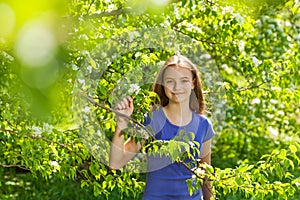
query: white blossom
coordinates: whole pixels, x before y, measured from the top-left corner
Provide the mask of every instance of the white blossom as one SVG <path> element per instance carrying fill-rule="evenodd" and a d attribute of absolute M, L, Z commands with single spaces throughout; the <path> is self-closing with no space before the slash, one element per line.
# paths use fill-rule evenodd
<path fill-rule="evenodd" d="M 83 117 L 84 121 L 87 121 L 85 122 L 89 121 L 89 117 L 85 114 L 81 117 Z"/>
<path fill-rule="evenodd" d="M 200 59 L 204 59 L 207 60 L 211 59 L 211 55 L 209 54 L 202 54 L 200 57 Z"/>
<path fill-rule="evenodd" d="M 280 110 L 276 113 L 278 113 L 280 115 L 284 116 L 284 112 Z"/>
<path fill-rule="evenodd" d="M 202 168 L 197 168 L 195 171 L 196 174 L 199 175 L 204 175 L 205 174 L 205 170 L 201 169 Z"/>
<path fill-rule="evenodd" d="M 35 135 L 39 137 L 40 135 L 41 137 L 41 133 L 43 132 L 43 129 L 41 127 L 33 126 L 31 128 L 34 132 Z"/>
<path fill-rule="evenodd" d="M 140 87 L 136 84 L 130 84 L 130 87 L 128 91 L 130 94 L 133 93 L 138 93 L 140 91 Z"/>
<path fill-rule="evenodd" d="M 83 108 L 85 109 L 81 110 L 85 113 L 89 113 L 90 111 L 90 107 L 87 106 Z"/>
<path fill-rule="evenodd" d="M 49 163 L 50 165 L 55 167 L 59 167 L 59 163 L 58 165 L 57 161 L 50 161 Z"/>
<path fill-rule="evenodd" d="M 98 136 L 102 136 L 102 132 L 101 134 L 100 130 L 96 130 L 98 131 L 96 132 Z"/>
<path fill-rule="evenodd" d="M 259 98 L 256 98 L 252 100 L 251 104 L 260 104 L 261 102 Z"/>
<path fill-rule="evenodd" d="M 289 21 L 285 21 L 283 22 L 284 26 L 289 27 L 293 26 L 292 25 Z"/>
<path fill-rule="evenodd" d="M 278 100 L 272 99 L 271 98 L 270 103 L 274 104 L 278 104 Z"/>
<path fill-rule="evenodd" d="M 53 128 L 53 126 L 48 124 L 49 123 L 44 123 L 43 127 L 44 131 L 48 132 L 52 132 Z"/>
<path fill-rule="evenodd" d="M 90 74 L 92 73 L 92 66 L 90 64 L 88 67 L 87 65 L 87 69 Z"/>
<path fill-rule="evenodd" d="M 86 34 L 82 34 L 78 37 L 81 39 L 88 41 L 89 39 L 89 38 Z"/>
<path fill-rule="evenodd" d="M 79 68 L 77 65 L 73 64 L 71 66 L 73 70 L 78 70 Z"/>
<path fill-rule="evenodd" d="M 160 66 L 163 66 L 165 62 L 163 61 L 161 61 L 157 63 L 159 67 Z"/>
<path fill-rule="evenodd" d="M 133 31 L 132 34 L 136 37 L 141 37 L 141 35 L 139 31 Z"/>
<path fill-rule="evenodd" d="M 108 6 L 108 11 L 110 12 L 117 9 L 117 8 L 115 4 L 111 4 L 109 5 Z"/>
<path fill-rule="evenodd" d="M 103 57 L 107 57 L 107 53 L 106 52 L 102 52 L 101 55 Z"/>
<path fill-rule="evenodd" d="M 188 144 L 192 147 L 196 146 L 195 145 L 193 142 L 189 141 Z"/>
<path fill-rule="evenodd" d="M 273 136 L 278 136 L 279 132 L 278 134 L 278 130 L 270 126 L 269 125 L 268 130 Z"/>
<path fill-rule="evenodd" d="M 256 67 L 262 63 L 262 62 L 255 57 L 256 56 L 251 56 L 252 62 L 254 65 Z"/>
<path fill-rule="evenodd" d="M 50 161 L 49 164 L 55 168 L 51 171 L 54 173 L 58 171 L 56 170 L 60 170 L 60 165 L 56 162 L 58 161 Z"/>
<path fill-rule="evenodd" d="M 223 14 L 228 13 L 232 13 L 233 11 L 232 7 L 231 6 L 227 6 L 223 8 L 222 13 Z"/>
<path fill-rule="evenodd" d="M 244 22 L 244 18 L 238 13 L 237 14 L 236 12 L 235 17 L 241 26 Z"/>
<path fill-rule="evenodd" d="M 258 28 L 262 28 L 262 24 L 260 20 L 258 20 L 257 19 L 256 24 Z"/>
<path fill-rule="evenodd" d="M 270 29 L 267 29 L 266 32 L 270 35 L 274 34 L 272 33 L 274 32 Z"/>
<path fill-rule="evenodd" d="M 232 72 L 234 71 L 230 68 L 229 68 L 227 64 L 222 64 L 221 67 L 223 69 L 230 74 L 234 73 Z"/>
<path fill-rule="evenodd" d="M 177 20 L 178 19 L 180 18 L 177 6 L 174 5 L 174 14 Z"/>
<path fill-rule="evenodd" d="M 240 40 L 238 43 L 238 47 L 240 52 L 243 52 L 244 51 L 245 43 L 243 40 Z"/>
<path fill-rule="evenodd" d="M 78 79 L 78 81 L 80 84 L 84 84 L 85 82 L 85 80 L 83 79 Z"/>
<path fill-rule="evenodd" d="M 268 28 L 274 29 L 276 27 L 274 26 L 276 25 L 272 24 L 267 25 L 270 27 Z"/>

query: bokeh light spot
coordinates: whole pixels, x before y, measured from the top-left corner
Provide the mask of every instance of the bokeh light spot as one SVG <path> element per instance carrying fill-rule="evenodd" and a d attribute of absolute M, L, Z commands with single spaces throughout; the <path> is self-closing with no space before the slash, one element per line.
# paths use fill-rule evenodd
<path fill-rule="evenodd" d="M 8 5 L 4 3 L 0 3 L 0 37 L 5 37 L 9 35 L 13 30 L 15 26 L 15 23 L 16 19 L 15 14 L 12 8 Z"/>
<path fill-rule="evenodd" d="M 40 67 L 45 65 L 50 62 L 53 58 L 55 53 L 56 45 L 56 40 L 52 30 L 48 27 L 46 22 L 40 21 L 30 21 L 26 23 L 20 31 L 17 40 L 15 48 L 16 55 L 24 65 L 32 67 Z"/>
<path fill-rule="evenodd" d="M 161 6 L 166 6 L 169 2 L 171 0 L 151 0 L 151 2 L 155 5 L 160 7 Z"/>

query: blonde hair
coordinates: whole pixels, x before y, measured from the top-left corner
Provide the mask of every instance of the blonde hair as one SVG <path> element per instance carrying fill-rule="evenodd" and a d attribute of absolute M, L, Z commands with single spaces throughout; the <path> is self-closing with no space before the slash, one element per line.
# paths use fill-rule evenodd
<path fill-rule="evenodd" d="M 193 88 L 190 97 L 190 109 L 195 112 L 198 113 L 203 114 L 205 110 L 205 106 L 204 97 L 202 92 L 202 88 L 200 76 L 198 71 L 195 65 L 187 58 L 181 55 L 176 55 L 169 58 L 160 69 L 158 73 L 152 89 L 158 95 L 160 99 L 157 103 L 161 105 L 163 107 L 169 104 L 169 98 L 166 96 L 163 84 L 164 74 L 167 68 L 170 67 L 176 67 L 187 68 L 192 72 L 193 76 L 194 90 Z"/>

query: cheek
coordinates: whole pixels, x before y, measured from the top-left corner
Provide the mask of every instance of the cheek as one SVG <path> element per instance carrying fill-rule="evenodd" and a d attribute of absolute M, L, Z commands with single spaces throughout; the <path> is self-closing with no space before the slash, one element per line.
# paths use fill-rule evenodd
<path fill-rule="evenodd" d="M 167 90 L 172 90 L 173 86 L 173 84 L 171 83 L 168 84 L 167 82 L 165 85 L 164 83 L 164 88 Z"/>
<path fill-rule="evenodd" d="M 192 88 L 193 86 L 193 84 L 192 83 L 188 83 L 187 87 Z"/>
<path fill-rule="evenodd" d="M 171 93 L 171 89 L 167 87 L 164 87 L 165 94 L 167 95 Z"/>
<path fill-rule="evenodd" d="M 184 89 L 185 87 L 188 91 L 189 90 L 193 89 L 193 84 L 189 82 L 190 83 L 185 83 L 184 85 Z"/>

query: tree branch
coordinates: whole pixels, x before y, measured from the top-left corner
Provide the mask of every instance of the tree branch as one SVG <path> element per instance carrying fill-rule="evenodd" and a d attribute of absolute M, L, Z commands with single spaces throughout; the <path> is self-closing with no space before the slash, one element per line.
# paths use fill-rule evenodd
<path fill-rule="evenodd" d="M 92 0 L 89 4 L 89 5 L 86 11 L 86 14 L 88 14 L 92 5 L 95 1 L 96 0 Z"/>
<path fill-rule="evenodd" d="M 66 149 L 70 152 L 75 154 L 79 157 L 82 157 L 76 153 L 78 152 L 72 150 L 72 148 L 71 148 L 67 145 L 66 144 L 51 140 L 44 137 L 36 136 L 28 134 L 24 135 L 25 138 L 39 139 L 44 141 L 48 143 L 52 143 L 57 144 L 57 145 Z M 19 135 L 20 133 L 16 131 L 7 129 L 0 129 L 0 131 L 8 132 L 16 135 Z"/>
<path fill-rule="evenodd" d="M 88 15 L 84 15 L 83 17 L 89 19 L 93 19 L 107 17 L 118 16 L 122 14 L 129 13 L 132 9 L 127 8 L 127 9 L 126 8 L 122 9 L 114 10 L 110 12 L 96 13 Z"/>
<path fill-rule="evenodd" d="M 196 172 L 195 174 L 195 170 L 194 172 L 187 164 L 182 161 L 179 161 L 180 164 L 184 166 L 184 167 L 198 178 L 203 180 L 203 181 L 211 181 L 209 180 L 208 180 L 204 177 L 199 176 Z M 204 183 L 202 184 L 205 188 L 206 187 L 209 192 L 213 197 L 215 200 L 215 197 L 212 191 L 211 192 L 211 188 L 208 188 L 208 187 L 205 183 L 206 182 L 202 182 Z"/>
<path fill-rule="evenodd" d="M 30 170 L 21 165 L 13 164 L 9 165 L 3 164 L 0 163 L 0 166 L 6 168 L 12 168 L 16 167 L 27 171 L 31 171 Z"/>
<path fill-rule="evenodd" d="M 91 97 L 87 95 L 84 95 L 84 96 L 89 102 L 98 107 L 100 107 L 108 111 L 115 113 L 115 114 L 125 118 L 133 122 L 139 126 L 143 129 L 145 130 L 149 137 L 150 137 L 154 140 L 156 139 L 154 135 L 141 123 L 134 119 L 129 116 L 119 112 L 111 108 L 109 108 L 97 102 Z"/>
<path fill-rule="evenodd" d="M 253 85 L 249 87 L 238 89 L 235 91 L 238 92 L 249 90 L 256 88 L 258 88 L 262 85 L 266 83 L 267 82 L 263 82 L 257 85 Z"/>
<path fill-rule="evenodd" d="M 268 82 L 265 81 L 257 85 L 253 85 L 248 87 L 242 88 L 235 90 L 235 92 L 240 92 L 253 89 L 256 88 L 258 88 L 262 85 Z M 218 93 L 220 92 L 214 91 L 203 91 L 203 94 L 207 94 Z"/>

